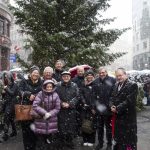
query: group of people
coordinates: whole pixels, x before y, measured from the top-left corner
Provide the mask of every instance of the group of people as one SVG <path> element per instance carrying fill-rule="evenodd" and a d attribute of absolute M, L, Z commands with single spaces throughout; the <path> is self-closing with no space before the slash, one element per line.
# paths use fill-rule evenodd
<path fill-rule="evenodd" d="M 71 78 L 71 73 L 63 69 L 63 61 L 57 60 L 54 71 L 51 67 L 45 67 L 43 74 L 43 78 L 40 77 L 40 69 L 36 66 L 31 67 L 28 79 L 22 79 L 18 86 L 15 83 L 11 74 L 7 73 L 5 74 L 4 83 L 4 87 L 2 94 L 4 101 L 4 105 L 3 109 L 4 115 L 4 132 L 3 139 L 7 140 L 9 136 L 16 136 L 17 134 L 14 120 L 15 116 L 14 109 L 14 105 L 15 101 L 20 102 L 25 105 L 32 105 L 33 112 L 33 120 L 20 121 L 22 132 L 24 148 L 26 150 L 33 150 L 40 149 L 38 150 L 59 149 L 74 149 L 75 144 L 76 144 L 74 139 L 78 136 L 81 136 L 83 140 L 83 146 L 93 147 L 95 143 L 96 133 L 98 134 L 98 143 L 95 148 L 95 150 L 99 150 L 103 148 L 104 142 L 104 126 L 106 129 L 106 133 L 107 145 L 106 150 L 111 150 L 112 148 L 115 150 L 137 150 L 137 133 L 136 110 L 136 99 L 138 91 L 138 87 L 136 83 L 130 81 L 127 76 L 126 71 L 122 68 L 118 68 L 115 72 L 117 78 L 110 77 L 107 71 L 104 67 L 100 67 L 98 71 L 98 76 L 96 77 L 96 73 L 90 69 L 85 72 L 84 68 L 80 65 L 77 69 L 77 75 L 73 78 Z M 8 136 L 9 125 L 12 125 L 12 133 Z"/>

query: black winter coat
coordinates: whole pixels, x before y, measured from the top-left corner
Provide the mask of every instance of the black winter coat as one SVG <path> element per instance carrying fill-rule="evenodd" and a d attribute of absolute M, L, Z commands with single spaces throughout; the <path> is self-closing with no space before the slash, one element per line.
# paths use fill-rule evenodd
<path fill-rule="evenodd" d="M 97 101 L 101 104 L 104 104 L 105 105 L 107 109 L 102 113 L 105 115 L 111 114 L 109 106 L 110 98 L 110 97 L 112 93 L 112 91 L 116 81 L 113 77 L 106 76 L 103 80 L 100 78 L 95 79 L 93 82 L 93 88 L 95 101 Z"/>
<path fill-rule="evenodd" d="M 18 88 L 17 84 L 13 82 L 10 86 L 9 84 L 5 90 L 5 92 L 2 97 L 3 97 L 4 103 L 3 102 L 3 107 L 2 108 L 4 112 L 10 114 L 8 113 L 13 113 L 14 115 L 14 106 L 16 102 L 16 100 L 18 93 Z"/>
<path fill-rule="evenodd" d="M 58 82 L 59 82 L 63 79 L 61 79 L 61 73 L 65 70 L 59 70 L 55 69 L 53 76 L 54 79 Z"/>
<path fill-rule="evenodd" d="M 80 114 L 81 112 L 80 116 L 81 114 L 81 120 L 86 119 L 92 119 L 93 121 L 93 125 L 94 125 L 93 127 L 97 126 L 96 125 L 96 115 L 92 113 L 92 110 L 95 110 L 95 105 L 93 91 L 93 84 L 92 82 L 88 84 L 83 86 L 80 91 L 80 97 L 82 104 L 81 102 L 81 106 L 82 108 Z M 87 106 L 84 105 L 86 104 Z"/>
<path fill-rule="evenodd" d="M 116 119 L 115 126 L 115 141 L 120 144 L 126 145 L 126 144 L 130 145 L 138 143 L 137 142 L 137 127 L 136 108 L 136 100 L 138 91 L 138 87 L 137 84 L 132 82 L 128 80 L 126 80 L 123 86 L 119 92 L 118 89 L 118 84 L 115 85 L 112 95 L 111 100 L 110 107 L 113 105 L 115 105 L 117 109 Z"/>
<path fill-rule="evenodd" d="M 92 83 L 85 85 L 84 83 L 84 85 L 80 90 L 80 96 L 82 108 L 83 107 L 85 103 L 86 104 L 88 105 L 90 109 L 94 109 L 95 107 L 94 95 L 93 90 L 93 83 L 91 82 Z"/>
<path fill-rule="evenodd" d="M 32 94 L 36 96 L 38 93 L 39 92 L 42 90 L 42 82 L 40 78 L 37 83 L 33 83 L 31 79 L 30 78 L 28 79 L 23 79 L 20 83 L 19 88 L 21 95 L 22 97 L 23 95 L 23 104 L 30 105 L 33 103 L 33 102 L 29 100 L 29 99 L 31 95 Z M 21 99 L 20 100 L 21 102 Z"/>
<path fill-rule="evenodd" d="M 72 81 L 72 82 L 76 83 L 79 89 L 83 87 L 81 86 L 84 86 L 84 75 L 83 77 L 77 76 L 73 78 Z"/>
<path fill-rule="evenodd" d="M 68 108 L 61 108 L 59 113 L 58 116 L 58 124 L 59 132 L 62 134 L 75 134 L 76 132 L 77 123 L 76 116 L 76 105 L 78 101 L 78 97 L 79 93 L 78 88 L 76 84 L 72 82 L 70 82 L 67 84 L 63 83 L 65 82 L 59 82 L 57 86 L 56 91 L 58 94 L 60 98 L 61 102 L 66 102 L 70 104 L 70 107 Z"/>

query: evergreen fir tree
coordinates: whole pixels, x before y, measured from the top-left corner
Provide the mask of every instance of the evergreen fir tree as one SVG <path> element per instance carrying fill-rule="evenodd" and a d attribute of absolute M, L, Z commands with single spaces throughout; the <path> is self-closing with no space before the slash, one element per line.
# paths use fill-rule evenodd
<path fill-rule="evenodd" d="M 30 36 L 30 45 L 33 49 L 32 56 L 32 64 L 35 64 L 43 68 L 44 66 L 49 65 L 53 66 L 54 62 L 58 59 L 63 59 L 68 66 L 83 64 L 88 64 L 94 67 L 110 64 L 112 62 L 117 58 L 123 55 L 123 53 L 110 53 L 109 48 L 119 37 L 123 33 L 128 29 L 117 30 L 119 29 L 113 29 L 105 30 L 104 27 L 114 21 L 114 18 L 108 19 L 104 19 L 101 14 L 110 7 L 109 0 L 16 0 L 16 6 L 10 6 L 11 9 L 16 19 L 16 24 L 20 25 L 22 30 L 21 31 Z"/>

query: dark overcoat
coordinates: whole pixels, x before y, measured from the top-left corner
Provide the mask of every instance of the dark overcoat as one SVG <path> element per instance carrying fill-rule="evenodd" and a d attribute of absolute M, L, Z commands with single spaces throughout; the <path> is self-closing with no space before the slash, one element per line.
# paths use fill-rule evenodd
<path fill-rule="evenodd" d="M 77 118 L 76 105 L 78 101 L 78 97 L 79 93 L 78 88 L 76 84 L 72 82 L 70 82 L 66 84 L 63 82 L 59 82 L 57 86 L 56 91 L 60 97 L 61 103 L 65 102 L 69 103 L 70 107 L 68 108 L 62 108 L 62 106 L 58 115 L 58 128 L 60 133 L 63 134 L 74 134 L 76 133 L 77 123 Z"/>
<path fill-rule="evenodd" d="M 121 89 L 118 92 L 118 88 L 119 84 L 116 84 L 113 91 L 111 99 L 110 108 L 112 105 L 116 106 L 117 111 L 116 116 L 115 127 L 115 131 L 114 138 L 116 142 L 122 145 L 136 145 L 137 141 L 137 127 L 136 108 L 136 100 L 138 91 L 138 87 L 137 84 L 128 80 L 126 80 L 123 85 Z"/>

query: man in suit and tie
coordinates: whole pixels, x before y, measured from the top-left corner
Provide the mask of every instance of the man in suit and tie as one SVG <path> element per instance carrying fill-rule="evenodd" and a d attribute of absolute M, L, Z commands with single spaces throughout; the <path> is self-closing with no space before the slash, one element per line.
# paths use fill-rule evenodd
<path fill-rule="evenodd" d="M 93 83 L 93 92 L 94 98 L 96 105 L 97 111 L 97 128 L 98 140 L 98 144 L 95 149 L 96 150 L 102 150 L 104 141 L 104 128 L 106 128 L 106 132 L 107 146 L 106 150 L 111 150 L 112 146 L 112 139 L 111 124 L 110 126 L 112 114 L 110 109 L 109 107 L 110 97 L 112 92 L 113 86 L 114 86 L 116 81 L 115 78 L 109 76 L 107 71 L 106 68 L 102 67 L 100 67 L 99 70 L 99 77 L 94 80 Z"/>
<path fill-rule="evenodd" d="M 133 150 L 137 150 L 137 127 L 136 108 L 136 100 L 138 92 L 138 87 L 136 83 L 129 81 L 125 69 L 121 68 L 120 68 L 116 70 L 116 76 L 117 82 L 115 85 L 113 90 L 110 104 L 111 110 L 115 117 L 114 132 L 114 139 L 115 143 L 114 150 L 126 150 L 128 149 Z"/>

